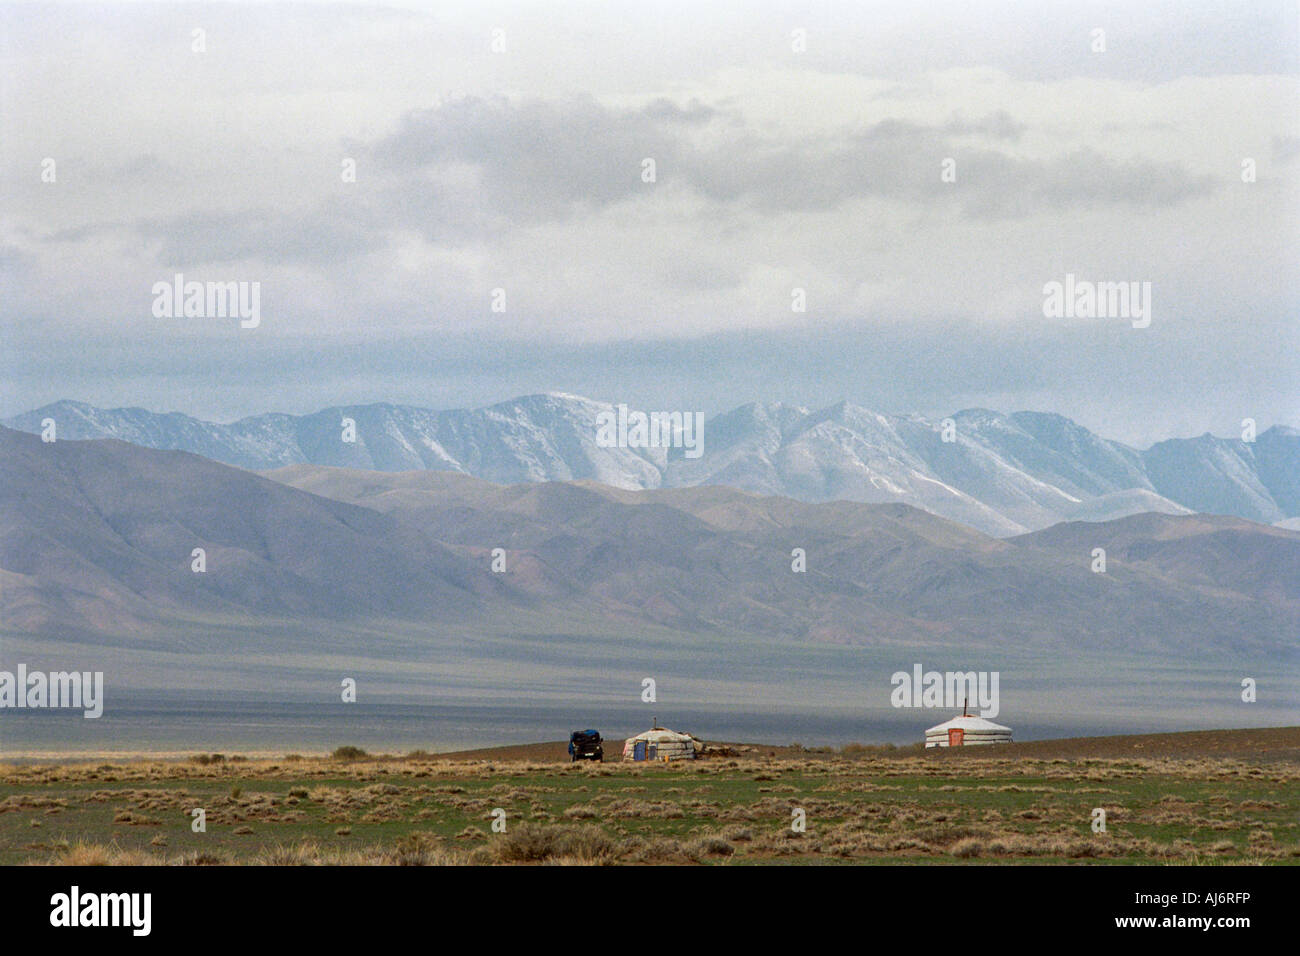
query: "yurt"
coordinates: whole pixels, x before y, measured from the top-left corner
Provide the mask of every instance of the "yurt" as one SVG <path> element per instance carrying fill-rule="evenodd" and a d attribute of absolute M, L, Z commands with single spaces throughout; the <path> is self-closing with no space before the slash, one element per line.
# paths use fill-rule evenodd
<path fill-rule="evenodd" d="M 681 759 L 692 759 L 696 756 L 697 742 L 692 736 L 659 727 L 655 727 L 650 730 L 637 735 L 626 740 L 622 759 L 638 761 L 649 760 L 667 761 Z"/>
<path fill-rule="evenodd" d="M 976 715 L 964 714 L 930 728 L 925 733 L 925 748 L 1007 743 L 1011 743 L 1011 729 Z"/>

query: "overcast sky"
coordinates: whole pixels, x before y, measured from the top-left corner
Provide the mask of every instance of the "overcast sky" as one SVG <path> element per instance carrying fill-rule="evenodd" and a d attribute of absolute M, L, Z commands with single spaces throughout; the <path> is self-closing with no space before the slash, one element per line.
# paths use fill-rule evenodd
<path fill-rule="evenodd" d="M 1239 433 L 1241 418 L 1300 426 L 1300 109 L 1295 3 L 963 3 L 635 4 L 240 5 L 7 6 L 0 8 L 0 333 L 5 339 L 0 414 L 11 415 L 63 397 L 220 419 L 379 400 L 439 407 L 477 406 L 535 391 L 567 391 L 646 408 L 721 411 L 751 400 L 823 406 L 844 398 L 882 411 L 945 414 L 968 406 L 1061 411 L 1107 436 L 1142 445 L 1171 435 Z M 154 318 L 152 287 L 179 272 L 195 280 L 260 282 L 262 323 L 254 330 L 224 318 Z M 1043 286 L 1070 273 L 1083 280 L 1151 282 L 1152 320 L 1045 318 Z M 793 289 L 805 289 L 806 312 L 792 311 Z M 496 288 L 505 289 L 506 312 L 491 311 Z M 644 159 L 655 160 L 655 182 L 643 182 Z"/>

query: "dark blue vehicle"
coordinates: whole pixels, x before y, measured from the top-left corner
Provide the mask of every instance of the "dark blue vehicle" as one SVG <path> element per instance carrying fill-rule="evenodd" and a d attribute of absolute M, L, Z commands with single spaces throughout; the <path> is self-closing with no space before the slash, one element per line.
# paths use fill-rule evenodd
<path fill-rule="evenodd" d="M 568 751 L 572 763 L 581 760 L 594 760 L 603 762 L 603 741 L 598 731 L 593 729 L 572 732 L 569 740 Z"/>

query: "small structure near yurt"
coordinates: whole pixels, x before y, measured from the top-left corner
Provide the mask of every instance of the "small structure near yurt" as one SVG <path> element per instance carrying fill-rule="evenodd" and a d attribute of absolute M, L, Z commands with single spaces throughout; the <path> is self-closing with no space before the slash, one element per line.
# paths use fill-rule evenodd
<path fill-rule="evenodd" d="M 925 748 L 946 747 L 1008 743 L 1012 742 L 1011 729 L 982 717 L 968 714 L 964 705 L 963 714 L 928 729 L 925 733 Z"/>
<path fill-rule="evenodd" d="M 655 726 L 650 730 L 626 739 L 623 755 L 623 760 L 644 761 L 668 761 L 682 759 L 694 759 L 702 744 L 690 735 Z"/>

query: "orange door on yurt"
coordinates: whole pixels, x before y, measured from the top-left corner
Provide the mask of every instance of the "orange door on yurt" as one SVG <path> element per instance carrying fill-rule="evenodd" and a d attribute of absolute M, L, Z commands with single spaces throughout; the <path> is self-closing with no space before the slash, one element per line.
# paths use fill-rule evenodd
<path fill-rule="evenodd" d="M 948 744 L 950 747 L 963 745 L 964 731 L 962 728 L 950 728 L 948 731 Z"/>

